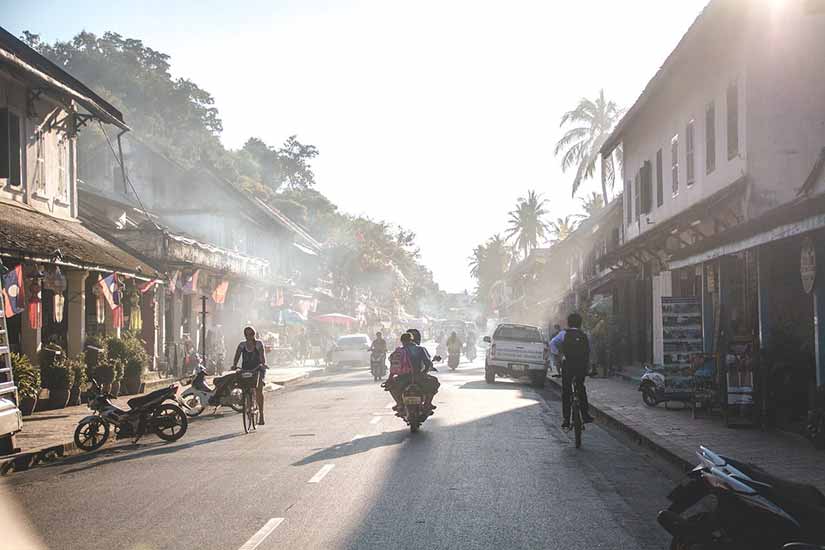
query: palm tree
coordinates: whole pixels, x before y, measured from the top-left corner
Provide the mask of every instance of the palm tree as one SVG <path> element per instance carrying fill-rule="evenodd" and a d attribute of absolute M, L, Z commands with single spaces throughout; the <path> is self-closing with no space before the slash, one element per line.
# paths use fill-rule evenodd
<path fill-rule="evenodd" d="M 471 271 L 471 275 L 477 282 L 476 297 L 484 304 L 488 311 L 492 308 L 490 290 L 496 282 L 501 281 L 505 276 L 511 257 L 511 249 L 500 235 L 496 234 L 484 243 L 475 247 L 472 254 L 468 260 Z"/>
<path fill-rule="evenodd" d="M 562 241 L 569 237 L 576 228 L 578 220 L 582 216 L 578 215 L 568 215 L 563 218 L 558 218 L 549 224 L 549 231 L 553 241 L 555 242 Z"/>
<path fill-rule="evenodd" d="M 485 266 L 487 255 L 487 247 L 483 244 L 482 244 L 475 247 L 472 254 L 469 259 L 470 274 L 474 279 L 479 280 L 481 279 Z"/>
<path fill-rule="evenodd" d="M 537 247 L 540 240 L 544 240 L 549 228 L 543 218 L 548 214 L 544 207 L 546 201 L 534 191 L 530 189 L 526 198 L 519 198 L 515 209 L 509 213 L 509 222 L 510 226 L 506 233 L 506 238 L 514 241 L 514 247 L 524 252 L 525 258 L 532 249 Z"/>
<path fill-rule="evenodd" d="M 576 173 L 572 187 L 572 195 L 574 196 L 583 180 L 593 177 L 596 169 L 596 163 L 600 156 L 600 149 L 607 139 L 622 113 L 615 102 L 606 100 L 602 89 L 595 101 L 587 98 L 581 98 L 576 108 L 566 113 L 561 117 L 560 128 L 568 124 L 572 125 L 556 144 L 554 151 L 556 156 L 563 152 L 561 162 L 562 169 L 566 172 L 570 168 L 576 165 Z M 608 183 L 612 191 L 616 171 L 621 168 L 622 157 L 621 148 L 617 148 L 608 158 L 602 159 L 602 192 L 604 203 L 609 203 L 607 189 Z"/>
<path fill-rule="evenodd" d="M 603 197 L 599 194 L 595 192 L 591 192 L 591 194 L 585 198 L 580 199 L 581 204 L 588 217 L 592 216 L 599 210 L 604 207 L 604 202 Z"/>

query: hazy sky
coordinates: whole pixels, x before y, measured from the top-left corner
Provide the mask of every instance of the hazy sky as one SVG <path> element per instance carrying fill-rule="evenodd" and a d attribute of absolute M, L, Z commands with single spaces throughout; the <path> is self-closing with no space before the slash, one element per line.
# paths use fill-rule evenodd
<path fill-rule="evenodd" d="M 82 1 L 0 0 L 0 25 L 16 35 L 27 29 L 50 41 L 69 38 L 82 29 L 97 33 L 112 30 L 171 55 L 172 70 L 212 93 L 224 123 L 223 142 L 235 149 L 252 135 L 275 145 L 293 133 L 321 150 L 315 165 L 319 189 L 346 211 L 388 220 L 416 231 L 424 260 L 444 289 L 454 292 L 473 287 L 466 265 L 473 246 L 506 228 L 507 213 L 529 188 L 545 194 L 553 217 L 581 210 L 578 201 L 570 198 L 571 173 L 563 174 L 551 149 L 561 134 L 557 121 L 582 95 L 595 96 L 601 87 L 623 107 L 631 104 L 705 4 L 706 0 L 514 0 L 491 2 L 476 0 L 340 0 L 248 1 L 204 0 Z M 580 196 L 598 188 L 594 182 L 581 189 Z"/>

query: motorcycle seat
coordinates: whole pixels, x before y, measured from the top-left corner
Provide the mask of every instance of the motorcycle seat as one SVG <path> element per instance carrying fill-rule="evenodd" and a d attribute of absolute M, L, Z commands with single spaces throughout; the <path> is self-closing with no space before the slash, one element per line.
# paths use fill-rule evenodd
<path fill-rule="evenodd" d="M 727 462 L 758 482 L 764 483 L 771 486 L 770 493 L 779 500 L 795 502 L 809 507 L 825 509 L 825 495 L 818 489 L 811 485 L 786 480 L 775 476 L 754 465 L 744 463 L 724 457 Z"/>
<path fill-rule="evenodd" d="M 197 389 L 201 391 L 208 392 L 212 392 L 214 388 L 210 388 L 203 378 L 204 377 L 198 377 L 193 381 L 192 386 Z"/>
<path fill-rule="evenodd" d="M 213 384 L 217 387 L 229 381 L 234 380 L 237 375 L 237 371 L 233 371 L 221 376 L 213 378 Z"/>
<path fill-rule="evenodd" d="M 133 398 L 128 400 L 127 403 L 132 410 L 146 405 L 154 401 L 165 398 L 170 392 L 170 388 L 166 387 L 149 393 L 145 395 Z"/>

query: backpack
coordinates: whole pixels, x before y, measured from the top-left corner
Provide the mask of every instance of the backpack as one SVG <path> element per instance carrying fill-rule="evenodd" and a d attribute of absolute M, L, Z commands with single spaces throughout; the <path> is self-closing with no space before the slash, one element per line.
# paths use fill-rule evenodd
<path fill-rule="evenodd" d="M 397 375 L 408 374 L 412 372 L 412 363 L 409 351 L 402 347 L 398 347 L 390 356 L 390 375 Z"/>
<path fill-rule="evenodd" d="M 582 331 L 575 329 L 567 329 L 561 346 L 561 350 L 564 355 L 566 364 L 572 367 L 586 368 L 589 355 L 589 345 L 587 336 Z"/>

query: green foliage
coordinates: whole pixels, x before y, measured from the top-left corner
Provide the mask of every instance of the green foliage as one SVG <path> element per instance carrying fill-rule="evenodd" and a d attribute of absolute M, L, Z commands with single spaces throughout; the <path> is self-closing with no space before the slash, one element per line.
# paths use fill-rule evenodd
<path fill-rule="evenodd" d="M 61 356 L 45 369 L 41 368 L 45 386 L 51 390 L 62 390 L 72 388 L 75 378 L 75 371 L 78 366 L 78 360 L 75 358 L 69 358 Z M 81 367 L 85 366 L 81 358 L 79 364 Z"/>
<path fill-rule="evenodd" d="M 469 260 L 470 274 L 477 281 L 476 298 L 484 307 L 487 313 L 491 312 L 494 308 L 491 291 L 495 283 L 504 279 L 508 268 L 512 260 L 512 250 L 501 236 L 496 234 L 484 243 L 475 247 Z"/>
<path fill-rule="evenodd" d="M 519 198 L 515 209 L 509 213 L 509 222 L 510 226 L 506 233 L 507 240 L 515 240 L 514 245 L 517 250 L 521 250 L 526 258 L 531 250 L 537 247 L 540 241 L 544 240 L 549 229 L 548 224 L 543 220 L 547 213 L 545 207 L 546 201 L 534 191 L 530 189 L 527 196 Z"/>
<path fill-rule="evenodd" d="M 568 215 L 562 218 L 558 218 L 548 224 L 551 240 L 554 242 L 562 241 L 568 238 L 576 229 L 580 215 Z"/>
<path fill-rule="evenodd" d="M 85 354 L 81 353 L 75 357 L 70 359 L 70 365 L 74 372 L 73 377 L 73 385 L 75 386 L 84 387 L 89 381 L 85 358 Z"/>
<path fill-rule="evenodd" d="M 12 353 L 11 358 L 12 367 L 14 382 L 17 387 L 20 398 L 28 398 L 33 399 L 38 396 L 41 386 L 41 374 L 40 369 L 34 366 L 26 355 L 22 354 Z"/>
<path fill-rule="evenodd" d="M 147 352 L 145 350 L 143 341 L 131 332 L 125 331 L 120 338 L 111 337 L 106 340 L 106 352 L 108 365 L 113 368 L 115 381 L 122 379 L 124 377 L 129 378 L 140 377 L 148 365 L 149 359 Z"/>
<path fill-rule="evenodd" d="M 604 207 L 604 198 L 599 194 L 595 192 L 590 192 L 592 193 L 585 198 L 581 198 L 580 203 L 587 217 L 591 217 Z"/>
<path fill-rule="evenodd" d="M 273 191 L 284 188 L 292 191 L 309 189 L 315 185 L 315 178 L 310 163 L 318 154 L 317 148 L 312 145 L 305 145 L 298 140 L 297 136 L 293 135 L 288 138 L 280 148 L 271 147 L 259 138 L 250 138 L 236 155 L 236 167 L 241 175 L 256 179 Z"/>

